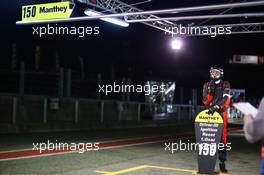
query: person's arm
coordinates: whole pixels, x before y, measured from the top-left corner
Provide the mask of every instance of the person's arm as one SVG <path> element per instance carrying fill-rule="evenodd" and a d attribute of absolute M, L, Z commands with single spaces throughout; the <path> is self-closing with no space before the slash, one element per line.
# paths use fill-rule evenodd
<path fill-rule="evenodd" d="M 202 100 L 204 105 L 207 106 L 210 104 L 213 98 L 213 94 L 212 96 L 213 91 L 210 87 L 209 82 L 208 82 L 204 84 L 203 87 L 203 98 Z"/>
<path fill-rule="evenodd" d="M 253 120 L 252 116 L 246 115 L 244 118 L 244 128 L 245 136 L 248 141 L 252 143 L 257 141 L 263 138 L 264 138 L 264 98 L 263 98 L 259 106 L 258 112 L 256 118 L 254 119 Z"/>
<path fill-rule="evenodd" d="M 231 95 L 231 91 L 229 82 L 224 82 L 224 86 L 223 95 L 222 99 L 216 104 L 215 103 L 213 107 L 212 105 L 209 109 L 210 113 L 214 113 L 216 111 L 218 112 L 224 110 L 230 105 L 231 97 L 232 97 Z"/>
<path fill-rule="evenodd" d="M 251 143 L 253 143 L 259 140 L 261 138 L 253 136 L 254 135 L 253 126 L 253 119 L 251 115 L 245 115 L 244 118 L 244 127 L 243 127 L 246 140 Z"/>
<path fill-rule="evenodd" d="M 222 100 L 219 100 L 221 101 L 217 104 L 220 108 L 220 110 L 224 110 L 225 109 L 230 105 L 231 97 L 232 97 L 231 93 L 231 89 L 230 84 L 229 82 L 225 82 L 224 87 L 223 96 Z"/>

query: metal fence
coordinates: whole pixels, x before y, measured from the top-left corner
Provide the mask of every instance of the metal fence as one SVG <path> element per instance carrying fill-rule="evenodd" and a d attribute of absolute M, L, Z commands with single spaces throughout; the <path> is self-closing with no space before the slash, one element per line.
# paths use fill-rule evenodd
<path fill-rule="evenodd" d="M 99 100 L 75 98 L 60 98 L 45 96 L 35 96 L 29 95 L 21 96 L 9 94 L 2 94 L 0 97 L 0 113 L 2 114 L 0 120 L 1 123 L 15 124 L 30 123 L 74 123 L 76 124 L 86 122 L 99 123 L 121 121 L 129 121 L 134 122 L 160 120 L 172 120 L 177 121 L 188 120 L 192 120 L 196 114 L 201 108 L 201 106 L 187 105 L 181 105 L 175 104 L 171 105 L 173 109 L 171 112 L 167 113 L 161 118 L 156 118 L 158 104 L 153 104 L 134 102 L 115 101 L 107 100 Z"/>

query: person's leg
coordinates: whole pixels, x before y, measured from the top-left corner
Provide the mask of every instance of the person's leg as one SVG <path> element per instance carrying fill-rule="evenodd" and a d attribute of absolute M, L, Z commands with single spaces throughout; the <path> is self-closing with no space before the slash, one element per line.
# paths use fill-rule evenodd
<path fill-rule="evenodd" d="M 219 167 L 221 172 L 227 172 L 226 165 L 225 167 L 225 162 L 227 159 L 227 152 L 225 147 L 223 150 L 219 150 L 218 152 L 219 162 L 220 160 Z M 222 112 L 223 120 L 223 129 L 222 134 L 221 141 L 225 146 L 227 143 L 227 114 L 225 111 L 223 114 Z"/>
<path fill-rule="evenodd" d="M 228 169 L 227 171 L 225 163 L 227 154 L 226 151 L 226 149 L 222 150 L 219 150 L 218 155 L 219 153 L 218 157 L 219 155 L 220 164 L 219 162 L 219 167 L 221 172 L 228 172 Z"/>
<path fill-rule="evenodd" d="M 222 138 L 222 143 L 226 145 L 227 143 L 227 121 L 228 123 L 227 119 L 228 121 L 227 116 L 227 112 L 223 112 L 225 113 L 222 113 L 223 119 L 223 123 Z"/>

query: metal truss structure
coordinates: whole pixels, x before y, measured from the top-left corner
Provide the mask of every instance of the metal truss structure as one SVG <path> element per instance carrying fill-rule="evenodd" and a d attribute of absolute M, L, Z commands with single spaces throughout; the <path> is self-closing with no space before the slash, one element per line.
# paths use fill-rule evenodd
<path fill-rule="evenodd" d="M 85 4 L 98 8 L 106 12 L 113 13 L 113 14 L 120 13 L 140 12 L 144 11 L 140 9 L 122 2 L 118 0 L 76 0 L 78 1 Z M 154 15 L 137 15 L 133 16 L 129 16 L 125 19 L 132 21 L 136 21 L 138 20 L 139 22 L 154 28 L 161 30 L 165 32 L 173 35 L 174 34 L 172 29 L 178 26 L 178 25 L 168 20 L 164 20 L 164 19 Z M 229 24 L 218 25 L 204 26 L 195 26 L 198 27 L 220 27 L 218 26 L 227 27 L 231 27 L 232 34 L 253 33 L 259 33 L 264 32 L 264 22 L 259 22 L 261 23 L 251 23 Z M 215 15 L 216 18 L 219 15 Z"/>
<path fill-rule="evenodd" d="M 166 33 L 174 35 L 173 29 L 180 26 L 174 21 L 183 20 L 207 19 L 228 18 L 255 17 L 259 17 L 263 18 L 264 13 L 252 13 L 230 14 L 203 15 L 197 16 L 185 16 L 165 17 L 161 17 L 155 16 L 161 14 L 175 14 L 183 12 L 205 11 L 218 9 L 237 8 L 256 6 L 264 6 L 264 1 L 259 1 L 243 2 L 223 4 L 192 7 L 179 8 L 156 10 L 145 11 L 136 7 L 132 4 L 130 5 L 120 1 L 121 0 L 66 0 L 73 2 L 79 2 L 93 8 L 100 9 L 101 15 L 95 16 L 89 16 L 75 17 L 64 19 L 53 19 L 34 21 L 17 21 L 17 25 L 30 24 L 53 23 L 74 21 L 93 20 L 103 18 L 117 18 L 115 17 L 123 18 L 126 22 L 131 23 L 141 23 L 160 30 Z M 231 27 L 232 34 L 249 33 L 257 33 L 264 32 L 264 22 L 257 22 L 253 23 L 247 22 L 249 23 L 229 24 L 206 25 L 193 27 L 217 27 L 221 26 L 226 27 Z M 191 36 L 200 35 L 198 34 L 191 34 Z M 143 2 L 149 2 L 147 0 Z"/>
<path fill-rule="evenodd" d="M 264 22 L 260 22 L 262 23 L 251 23 L 235 24 L 231 24 L 227 25 L 232 27 L 231 32 L 232 30 L 232 34 L 247 33 L 260 33 L 264 32 Z"/>
<path fill-rule="evenodd" d="M 114 14 L 119 13 L 125 13 L 138 12 L 142 12 L 144 11 L 131 5 L 129 5 L 118 0 L 76 0 L 78 1 L 85 4 L 98 8 L 106 12 L 109 12 Z M 139 20 L 146 19 L 150 19 L 148 18 L 155 19 L 158 21 L 140 22 L 151 27 L 161 30 L 165 32 L 171 33 L 171 28 L 176 26 L 175 24 L 171 22 L 166 20 L 162 20 L 162 19 L 154 15 L 136 15 L 132 16 L 127 16 L 126 18 L 130 20 L 134 20 L 141 19 Z"/>

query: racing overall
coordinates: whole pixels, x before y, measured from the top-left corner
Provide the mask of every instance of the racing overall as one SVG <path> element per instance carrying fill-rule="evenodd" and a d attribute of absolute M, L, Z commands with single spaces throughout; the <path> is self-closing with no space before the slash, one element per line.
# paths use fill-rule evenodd
<path fill-rule="evenodd" d="M 225 146 L 227 143 L 227 125 L 228 119 L 226 110 L 230 103 L 231 97 L 231 93 L 230 86 L 229 82 L 221 80 L 218 81 L 220 81 L 217 85 L 216 83 L 212 81 L 210 82 L 206 82 L 203 87 L 203 102 L 206 107 L 209 108 L 217 105 L 218 109 L 215 111 L 220 113 L 223 119 L 223 127 L 221 141 Z M 220 167 L 226 160 L 226 149 L 225 149 L 218 152 L 219 153 Z"/>

